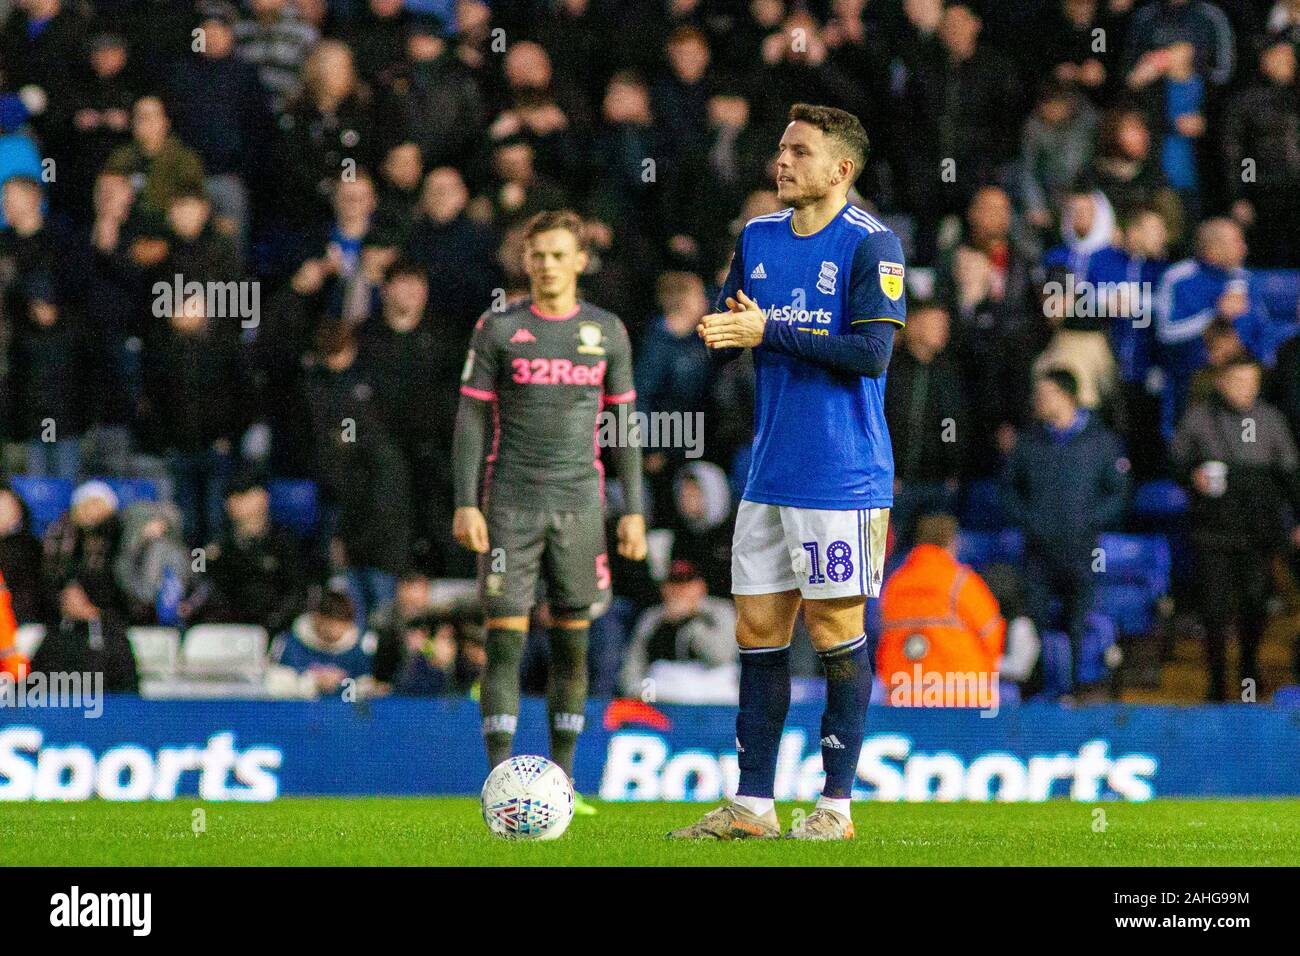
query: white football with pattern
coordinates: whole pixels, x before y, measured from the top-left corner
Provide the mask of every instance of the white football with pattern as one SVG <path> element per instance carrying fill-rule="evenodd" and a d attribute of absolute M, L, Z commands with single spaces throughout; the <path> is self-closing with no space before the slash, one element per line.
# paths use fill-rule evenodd
<path fill-rule="evenodd" d="M 497 766 L 489 775 L 483 787 L 481 798 L 483 817 L 490 831 L 499 837 L 515 840 L 551 840 L 559 838 L 566 830 L 574 815 L 574 793 L 569 779 L 560 767 L 544 757 L 528 755 L 513 757 Z"/>

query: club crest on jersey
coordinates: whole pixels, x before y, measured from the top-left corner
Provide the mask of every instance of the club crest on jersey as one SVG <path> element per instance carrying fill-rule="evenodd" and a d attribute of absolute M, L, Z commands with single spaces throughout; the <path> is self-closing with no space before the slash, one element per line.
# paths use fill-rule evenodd
<path fill-rule="evenodd" d="M 579 342 L 577 353 L 591 355 L 605 355 L 603 344 L 603 333 L 598 323 L 584 322 L 579 325 L 577 333 Z"/>
<path fill-rule="evenodd" d="M 817 290 L 825 294 L 830 295 L 835 294 L 836 282 L 838 271 L 838 267 L 835 263 L 823 260 L 816 285 Z"/>
<path fill-rule="evenodd" d="M 904 287 L 904 266 L 900 263 L 881 261 L 878 265 L 879 278 L 881 289 L 890 300 L 897 302 L 902 295 Z"/>

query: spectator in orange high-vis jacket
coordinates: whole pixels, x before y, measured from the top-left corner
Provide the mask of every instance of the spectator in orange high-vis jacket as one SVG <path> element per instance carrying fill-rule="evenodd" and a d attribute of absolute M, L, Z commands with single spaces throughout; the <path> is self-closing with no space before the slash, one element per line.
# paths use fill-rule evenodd
<path fill-rule="evenodd" d="M 2 574 L 0 574 L 0 675 L 6 674 L 11 676 L 14 681 L 21 681 L 26 677 L 29 669 L 29 662 L 26 656 L 17 650 L 16 643 L 17 624 L 9 591 Z"/>
<path fill-rule="evenodd" d="M 904 562 L 885 583 L 881 597 L 882 634 L 877 657 L 877 674 L 884 683 L 890 705 L 997 708 L 997 669 L 1007 629 L 997 601 L 979 574 L 956 560 L 957 520 L 947 515 L 927 515 L 918 522 L 916 544 Z"/>

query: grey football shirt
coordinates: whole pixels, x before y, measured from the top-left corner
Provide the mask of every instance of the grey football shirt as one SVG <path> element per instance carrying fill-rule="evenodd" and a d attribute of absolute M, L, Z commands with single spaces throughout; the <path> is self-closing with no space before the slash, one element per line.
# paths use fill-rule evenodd
<path fill-rule="evenodd" d="M 602 408 L 635 400 L 630 341 L 622 321 L 611 313 L 581 301 L 570 315 L 546 316 L 527 299 L 503 311 L 486 313 L 477 321 L 461 379 L 461 395 L 495 404 L 495 417 L 481 496 L 483 502 L 546 510 L 582 510 L 602 507 L 604 478 L 597 443 Z"/>

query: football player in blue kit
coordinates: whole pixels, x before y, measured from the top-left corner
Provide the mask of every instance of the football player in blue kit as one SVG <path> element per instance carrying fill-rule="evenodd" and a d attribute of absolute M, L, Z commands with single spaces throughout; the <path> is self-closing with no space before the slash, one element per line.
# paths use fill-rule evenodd
<path fill-rule="evenodd" d="M 773 804 L 777 754 L 790 699 L 789 645 L 800 606 L 827 679 L 827 698 L 820 732 L 826 781 L 816 809 L 786 835 L 795 839 L 852 839 L 851 794 L 864 733 L 873 676 L 863 627 L 866 598 L 879 596 L 893 486 L 893 456 L 884 413 L 885 375 L 896 329 L 905 324 L 904 261 L 898 236 L 871 214 L 849 202 L 848 195 L 867 158 L 868 137 L 852 113 L 800 103 L 791 109 L 776 161 L 778 196 L 789 208 L 748 221 L 739 237 L 715 313 L 702 318 L 698 333 L 724 359 L 751 348 L 755 369 L 755 431 L 752 462 L 735 523 L 732 572 L 741 663 L 739 710 L 736 729 L 739 781 L 736 798 L 670 837 L 714 839 L 767 838 L 782 835 Z"/>

